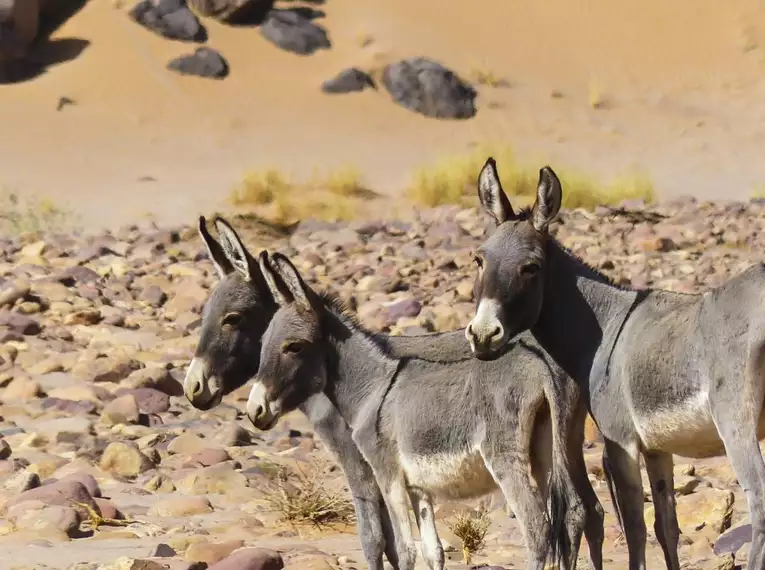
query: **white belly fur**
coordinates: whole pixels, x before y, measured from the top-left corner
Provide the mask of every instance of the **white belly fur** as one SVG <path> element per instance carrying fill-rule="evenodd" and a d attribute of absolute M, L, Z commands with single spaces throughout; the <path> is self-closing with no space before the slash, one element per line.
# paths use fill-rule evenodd
<path fill-rule="evenodd" d="M 497 488 L 495 481 L 487 469 L 481 455 L 477 452 L 457 454 L 448 454 L 442 453 L 424 456 L 406 455 L 400 456 L 400 462 L 410 487 L 422 489 L 439 497 L 451 499 L 463 499 L 481 496 L 491 492 Z"/>
<path fill-rule="evenodd" d="M 714 422 L 711 415 L 707 395 L 702 392 L 672 410 L 659 410 L 651 413 L 635 414 L 635 423 L 644 448 L 649 451 L 653 450 L 669 452 L 684 457 L 701 458 L 721 455 L 725 453 Z"/>

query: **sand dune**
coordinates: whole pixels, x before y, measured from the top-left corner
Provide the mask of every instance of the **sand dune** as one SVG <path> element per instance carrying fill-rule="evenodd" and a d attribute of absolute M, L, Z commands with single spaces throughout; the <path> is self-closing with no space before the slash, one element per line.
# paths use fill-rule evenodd
<path fill-rule="evenodd" d="M 514 0 L 451 0 L 330 0 L 321 7 L 333 47 L 305 58 L 284 52 L 264 40 L 255 28 L 224 26 L 207 20 L 210 46 L 225 54 L 232 74 L 221 82 L 179 76 L 164 69 L 167 61 L 195 47 L 162 39 L 128 20 L 128 4 L 93 0 L 52 35 L 50 49 L 87 45 L 75 59 L 54 65 L 36 79 L 0 88 L 0 183 L 24 193 L 35 192 L 70 204 L 86 226 L 121 224 L 149 211 L 165 221 L 182 221 L 222 204 L 245 169 L 274 166 L 301 178 L 314 169 L 353 165 L 363 171 L 371 187 L 394 195 L 405 186 L 414 167 L 485 140 L 509 141 L 530 160 L 547 160 L 608 176 L 633 166 L 650 172 L 662 194 L 691 193 L 701 196 L 747 197 L 765 177 L 765 165 L 759 158 L 765 131 L 763 66 L 764 10 L 753 0 L 735 0 L 724 4 L 707 0 L 648 1 L 552 0 L 538 3 Z M 470 121 L 452 122 L 424 118 L 394 105 L 384 91 L 331 96 L 320 93 L 320 83 L 349 65 L 367 66 L 412 55 L 430 56 L 468 78 L 478 69 L 507 79 L 507 88 L 479 87 L 478 115 Z M 604 98 L 607 107 L 596 110 L 589 105 L 593 97 Z M 61 95 L 77 103 L 56 111 Z"/>

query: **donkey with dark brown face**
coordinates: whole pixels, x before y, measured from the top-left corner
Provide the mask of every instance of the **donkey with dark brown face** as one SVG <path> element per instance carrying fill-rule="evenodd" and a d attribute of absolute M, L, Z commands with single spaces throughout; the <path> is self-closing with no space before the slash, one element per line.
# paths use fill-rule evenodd
<path fill-rule="evenodd" d="M 552 496 L 567 507 L 565 526 L 557 535 L 565 568 L 574 568 L 585 515 L 593 563 L 601 568 L 602 510 L 587 480 L 582 453 L 584 413 L 576 387 L 544 353 L 524 339 L 508 347 L 498 360 L 482 363 L 470 358 L 448 363 L 414 357 L 402 358 L 393 355 L 388 338 L 367 332 L 330 296 L 320 296 L 307 286 L 286 256 L 259 254 L 261 271 L 279 307 L 263 338 L 260 367 L 247 403 L 247 415 L 258 429 L 270 430 L 281 416 L 320 394 L 329 399 L 351 428 L 354 443 L 372 467 L 395 530 L 397 556 L 401 568 L 413 569 L 415 556 L 408 512 L 411 505 L 421 534 L 423 555 L 432 570 L 442 570 L 444 560 L 435 525 L 432 497 L 464 498 L 478 496 L 499 487 L 520 523 L 529 552 L 528 568 L 542 569 L 548 556 L 550 534 L 545 509 L 547 477 L 552 459 Z M 580 493 L 594 512 L 585 514 Z"/>
<path fill-rule="evenodd" d="M 548 226 L 558 213 L 562 199 L 561 183 L 550 167 L 541 168 L 534 208 L 515 213 L 501 186 L 493 159 L 488 160 L 479 177 L 479 197 L 486 211 L 494 217 L 498 227 L 478 250 L 475 295 L 477 311 L 465 333 L 475 355 L 489 359 L 517 334 L 529 329 L 539 342 L 579 385 L 602 435 L 616 488 L 618 508 L 629 549 L 631 570 L 644 570 L 646 534 L 639 455 L 644 456 L 656 512 L 655 530 L 669 570 L 679 569 L 677 546 L 679 533 L 673 488 L 673 454 L 699 458 L 727 454 L 748 500 L 753 532 L 749 568 L 765 569 L 765 465 L 757 441 L 765 435 L 765 421 L 762 411 L 765 400 L 765 319 L 757 309 L 765 304 L 765 266 L 757 264 L 720 287 L 697 296 L 658 290 L 635 290 L 615 286 L 609 279 L 570 253 L 548 233 Z"/>

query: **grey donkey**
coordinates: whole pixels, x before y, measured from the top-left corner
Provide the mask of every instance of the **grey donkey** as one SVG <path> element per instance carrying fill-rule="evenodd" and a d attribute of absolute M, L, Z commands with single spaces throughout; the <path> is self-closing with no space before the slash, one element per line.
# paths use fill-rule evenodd
<path fill-rule="evenodd" d="M 578 383 L 606 443 L 605 447 L 616 490 L 618 511 L 627 539 L 631 570 L 644 569 L 646 536 L 639 455 L 644 457 L 656 511 L 655 531 L 669 569 L 678 570 L 677 542 L 679 534 L 673 489 L 673 455 L 700 458 L 727 454 L 748 501 L 753 534 L 748 568 L 765 569 L 765 465 L 757 442 L 765 435 L 762 411 L 765 394 L 765 320 L 755 309 L 765 304 L 765 267 L 759 263 L 720 287 L 696 296 L 659 290 L 635 290 L 615 286 L 609 279 L 570 253 L 547 232 L 560 207 L 563 195 L 560 182 L 550 167 L 541 168 L 535 205 L 515 214 L 502 188 L 494 161 L 489 158 L 479 177 L 479 200 L 497 223 L 496 229 L 477 252 L 476 296 L 477 310 L 465 333 L 476 356 L 489 359 L 521 331 L 530 330 L 542 346 Z"/>
<path fill-rule="evenodd" d="M 226 220 L 218 217 L 213 221 L 220 237 L 220 243 L 208 232 L 206 219 L 200 216 L 198 230 L 220 279 L 213 288 L 203 310 L 200 339 L 184 381 L 184 393 L 193 406 L 201 410 L 211 409 L 220 403 L 223 396 L 244 385 L 256 375 L 260 361 L 261 339 L 277 308 L 256 261 L 244 245 L 236 232 Z M 358 528 L 364 554 L 370 570 L 382 570 L 383 550 L 393 566 L 398 569 L 394 538 L 383 499 L 371 469 L 352 440 L 350 428 L 328 397 L 318 392 L 300 407 L 314 425 L 316 432 L 339 463 L 347 479 L 356 510 Z M 470 351 L 464 341 L 463 330 L 450 333 L 388 338 L 392 353 L 402 357 L 417 355 L 434 360 L 449 361 L 470 359 Z"/>
<path fill-rule="evenodd" d="M 408 509 L 412 506 L 421 537 L 421 552 L 431 570 L 442 570 L 445 558 L 436 530 L 433 502 L 434 497 L 463 498 L 481 496 L 499 487 L 519 521 L 529 553 L 528 568 L 543 569 L 553 542 L 566 568 L 575 568 L 579 542 L 585 525 L 594 566 L 602 567 L 603 511 L 587 479 L 582 450 L 585 411 L 575 384 L 532 342 L 522 340 L 507 346 L 502 357 L 486 363 L 470 358 L 446 364 L 417 357 L 397 357 L 390 348 L 390 339 L 365 331 L 334 296 L 314 293 L 285 255 L 260 253 L 259 266 L 279 307 L 264 335 L 259 369 L 247 403 L 247 415 L 258 429 L 270 430 L 283 414 L 301 406 L 320 393 L 330 400 L 351 428 L 353 441 L 371 466 L 386 503 L 393 528 L 400 569 L 413 569 L 416 557 Z M 546 516 L 545 501 L 551 467 L 550 492 L 554 502 L 566 506 L 563 525 L 551 529 Z"/>

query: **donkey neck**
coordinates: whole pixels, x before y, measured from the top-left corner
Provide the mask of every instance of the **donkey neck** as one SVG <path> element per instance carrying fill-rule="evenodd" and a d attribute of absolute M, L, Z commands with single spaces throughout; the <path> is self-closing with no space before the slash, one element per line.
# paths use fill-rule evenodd
<path fill-rule="evenodd" d="M 369 417 L 371 411 L 375 415 L 393 382 L 401 361 L 389 355 L 383 339 L 378 339 L 340 311 L 328 306 L 323 319 L 323 329 L 327 351 L 325 358 L 327 369 L 327 384 L 325 391 L 348 424 L 353 428 L 357 428 L 361 418 Z"/>
<path fill-rule="evenodd" d="M 543 347 L 584 390 L 594 373 L 607 372 L 611 352 L 620 332 L 640 295 L 639 291 L 624 289 L 616 286 L 605 276 L 576 257 L 555 240 L 550 238 L 547 245 L 547 263 L 543 302 L 539 318 L 531 331 Z"/>

